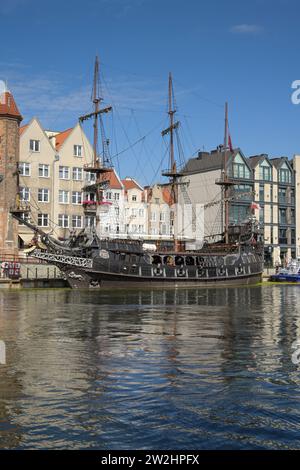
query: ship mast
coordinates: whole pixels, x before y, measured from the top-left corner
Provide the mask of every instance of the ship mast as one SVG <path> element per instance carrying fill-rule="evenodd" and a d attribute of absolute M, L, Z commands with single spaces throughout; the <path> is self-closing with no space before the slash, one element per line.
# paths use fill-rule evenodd
<path fill-rule="evenodd" d="M 98 131 L 99 119 L 102 125 L 101 115 L 109 112 L 113 109 L 111 106 L 100 108 L 101 101 L 104 99 L 100 97 L 99 82 L 99 59 L 96 55 L 94 70 L 93 87 L 93 94 L 92 99 L 94 106 L 94 112 L 79 117 L 79 122 L 81 123 L 86 120 L 93 118 L 93 127 L 94 131 L 93 142 L 93 160 L 92 165 L 85 165 L 84 171 L 95 174 L 96 176 L 96 180 L 95 185 L 91 185 L 84 188 L 86 190 L 94 188 L 96 195 L 96 200 L 97 206 L 100 205 L 103 200 L 103 187 L 108 181 L 105 180 L 105 175 L 112 171 L 112 168 L 105 154 L 105 146 L 103 143 L 103 153 L 102 160 L 98 154 Z M 100 212 L 98 207 L 96 210 L 96 225 L 98 225 L 100 221 Z"/>
<path fill-rule="evenodd" d="M 222 178 L 216 183 L 222 185 L 222 197 L 223 201 L 222 208 L 222 226 L 223 224 L 223 212 L 224 214 L 224 239 L 225 243 L 229 242 L 228 230 L 229 222 L 229 209 L 230 189 L 235 183 L 229 178 L 228 171 L 229 154 L 228 149 L 228 104 L 226 101 L 225 106 L 225 120 L 223 153 L 223 165 Z"/>
<path fill-rule="evenodd" d="M 174 154 L 174 132 L 179 126 L 179 121 L 174 122 L 174 116 L 176 112 L 174 100 L 174 95 L 172 78 L 172 74 L 169 72 L 168 91 L 168 105 L 169 127 L 161 132 L 162 136 L 169 134 L 170 135 L 169 158 L 169 168 L 162 172 L 162 176 L 168 177 L 170 182 L 171 188 L 171 195 L 174 202 L 175 211 L 174 214 L 174 245 L 175 251 L 178 251 L 179 245 L 176 230 L 177 232 L 177 214 L 176 214 L 178 199 L 178 178 L 182 175 L 177 170 L 177 166 Z"/>

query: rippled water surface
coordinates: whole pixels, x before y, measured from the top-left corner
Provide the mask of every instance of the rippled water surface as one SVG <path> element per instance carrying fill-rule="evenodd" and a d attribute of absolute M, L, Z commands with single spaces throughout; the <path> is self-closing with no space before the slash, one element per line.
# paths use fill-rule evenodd
<path fill-rule="evenodd" d="M 7 364 L 0 367 L 0 448 L 105 449 L 205 449 L 300 448 L 300 367 L 291 361 L 293 341 L 300 337 L 300 286 L 276 286 L 244 288 L 150 291 L 89 291 L 47 290 L 0 292 L 0 339 L 6 342 Z"/>

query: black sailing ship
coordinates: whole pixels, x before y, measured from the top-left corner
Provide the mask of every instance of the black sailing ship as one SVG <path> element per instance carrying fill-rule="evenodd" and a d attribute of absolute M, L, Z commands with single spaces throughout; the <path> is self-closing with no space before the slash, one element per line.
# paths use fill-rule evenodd
<path fill-rule="evenodd" d="M 222 192 L 221 204 L 224 221 L 224 230 L 218 242 L 204 242 L 202 248 L 197 250 L 186 250 L 184 242 L 177 239 L 176 232 L 173 238 L 172 249 L 160 249 L 157 241 L 157 250 L 153 251 L 153 246 L 145 244 L 143 240 L 102 238 L 98 235 L 96 230 L 85 229 L 77 234 L 71 234 L 64 242 L 46 233 L 39 227 L 27 221 L 23 215 L 31 209 L 23 207 L 18 196 L 16 207 L 11 210 L 12 215 L 19 221 L 33 230 L 36 240 L 40 239 L 31 255 L 50 264 L 55 265 L 60 269 L 71 287 L 80 288 L 109 286 L 120 287 L 136 286 L 179 287 L 219 285 L 234 285 L 260 282 L 263 268 L 263 242 L 260 227 L 254 216 L 239 224 L 229 224 L 229 215 L 230 189 L 235 183 L 228 176 L 229 157 L 227 103 L 225 109 L 225 131 L 223 152 L 224 156 L 222 178 L 215 183 L 221 186 Z M 85 167 L 84 170 L 95 175 L 95 183 L 89 187 L 89 191 L 95 191 L 96 201 L 101 204 L 104 189 L 107 185 L 109 173 L 113 170 L 109 160 L 104 155 L 100 158 L 97 151 L 98 127 L 102 125 L 101 115 L 110 111 L 112 107 L 100 108 L 101 99 L 98 92 L 99 61 L 96 57 L 94 76 L 93 97 L 94 111 L 79 118 L 80 122 L 93 118 L 94 125 L 93 164 Z M 162 132 L 163 136 L 168 134 L 170 138 L 169 161 L 169 169 L 163 172 L 163 176 L 168 177 L 174 206 L 178 203 L 178 189 L 182 182 L 182 173 L 178 170 L 174 154 L 174 133 L 180 123 L 174 121 L 175 109 L 171 73 L 169 79 L 169 127 Z M 96 229 L 100 219 L 100 210 L 96 212 Z"/>

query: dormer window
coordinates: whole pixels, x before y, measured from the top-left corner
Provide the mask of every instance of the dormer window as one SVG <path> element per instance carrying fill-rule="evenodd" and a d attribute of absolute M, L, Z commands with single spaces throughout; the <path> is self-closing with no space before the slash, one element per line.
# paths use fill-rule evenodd
<path fill-rule="evenodd" d="M 74 152 L 74 156 L 77 157 L 82 157 L 82 145 L 75 145 L 73 146 Z"/>
<path fill-rule="evenodd" d="M 246 179 L 250 179 L 250 171 L 248 167 L 242 157 L 238 154 L 237 154 L 233 162 L 233 177 L 236 178 Z"/>
<path fill-rule="evenodd" d="M 30 139 L 30 145 L 29 145 L 31 153 L 32 152 L 40 152 L 40 142 L 41 141 L 37 140 Z"/>
<path fill-rule="evenodd" d="M 284 163 L 279 170 L 279 182 L 284 183 L 291 183 L 292 178 L 291 171 L 286 163 Z"/>
<path fill-rule="evenodd" d="M 272 173 L 271 168 L 269 164 L 266 160 L 263 160 L 259 165 L 259 179 L 262 180 L 267 181 L 271 181 L 272 177 Z"/>

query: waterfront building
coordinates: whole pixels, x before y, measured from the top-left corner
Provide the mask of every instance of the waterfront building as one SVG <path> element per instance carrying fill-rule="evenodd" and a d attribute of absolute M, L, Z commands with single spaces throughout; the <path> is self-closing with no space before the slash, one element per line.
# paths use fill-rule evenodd
<path fill-rule="evenodd" d="M 16 172 L 19 159 L 19 127 L 22 120 L 22 117 L 11 92 L 4 85 L 0 95 L 0 255 L 17 255 L 18 252 L 17 221 L 13 219 L 10 213 L 10 208 L 16 204 L 17 184 Z"/>
<path fill-rule="evenodd" d="M 146 238 L 148 233 L 148 207 L 144 189 L 134 178 L 126 177 L 122 182 L 124 189 L 124 210 L 123 212 L 124 228 L 125 235 L 134 238 Z"/>
<path fill-rule="evenodd" d="M 240 148 L 228 153 L 228 174 L 232 183 L 228 194 L 232 198 L 229 203 L 229 219 L 231 223 L 238 223 L 250 216 L 253 210 L 263 229 L 265 245 L 265 260 L 268 264 L 279 262 L 283 263 L 288 259 L 297 255 L 296 234 L 295 161 L 289 161 L 287 157 L 271 158 L 264 154 L 247 158 Z M 213 200 L 217 203 L 213 205 L 208 205 L 204 213 L 204 233 L 207 238 L 218 233 L 216 239 L 220 239 L 223 229 L 223 214 L 221 204 L 217 202 L 222 200 L 221 188 L 215 183 L 222 178 L 223 160 L 223 150 L 221 146 L 210 152 L 199 152 L 197 157 L 190 159 L 184 167 L 182 180 L 188 184 L 191 204 L 206 204 Z M 185 204 L 184 188 L 179 187 L 179 195 L 181 204 Z M 299 252 L 300 238 L 298 244 L 298 256 Z M 298 173 L 300 169 L 299 163 Z"/>
<path fill-rule="evenodd" d="M 38 119 L 34 118 L 28 124 L 20 128 L 20 195 L 22 201 L 30 203 L 31 213 L 23 216 L 30 217 L 31 221 L 43 229 L 46 233 L 53 232 L 58 238 L 65 238 L 73 230 L 79 230 L 89 223 L 89 219 L 84 212 L 83 205 L 83 188 L 87 175 L 84 171 L 84 165 L 90 162 L 92 158 L 92 147 L 79 124 L 72 128 L 62 132 L 57 132 L 43 129 Z M 32 231 L 20 223 L 19 228 L 20 248 L 24 247 L 32 238 Z"/>
<path fill-rule="evenodd" d="M 148 217 L 149 237 L 160 239 L 170 239 L 174 234 L 174 211 L 173 202 L 170 186 L 155 184 L 151 187 L 147 187 L 145 188 L 148 206 Z"/>

